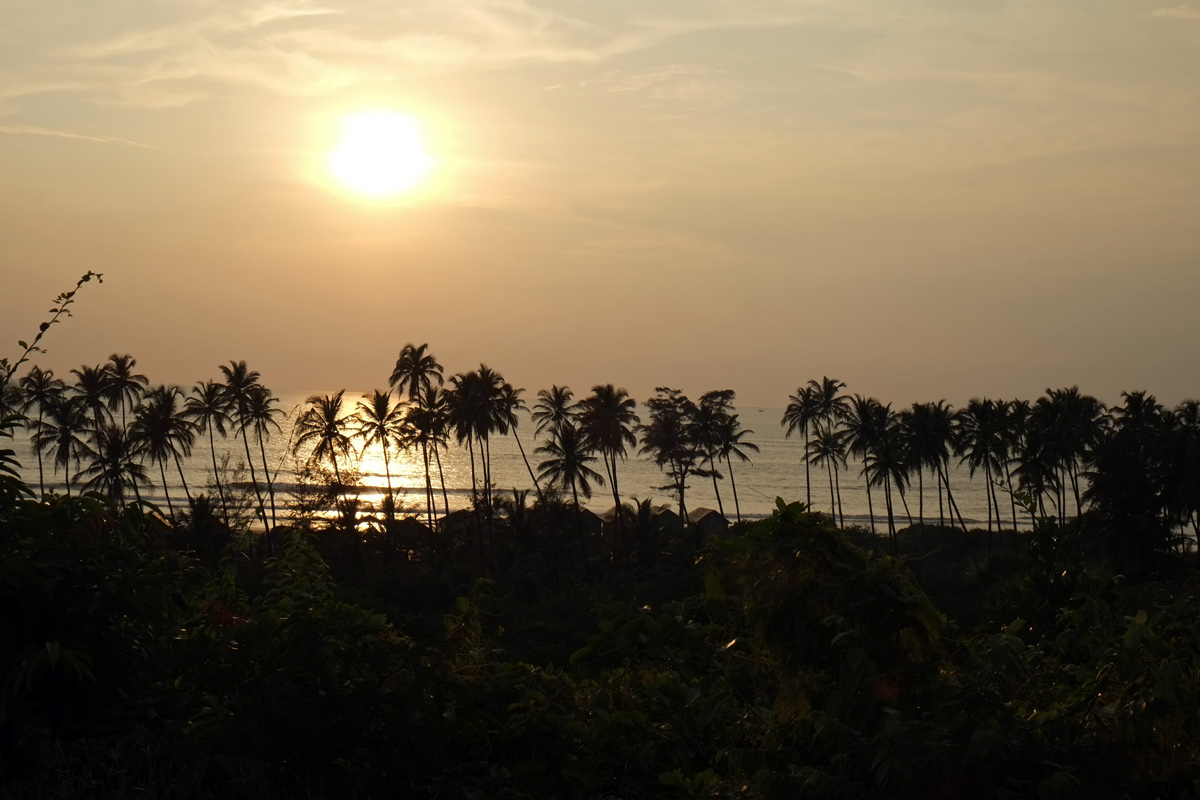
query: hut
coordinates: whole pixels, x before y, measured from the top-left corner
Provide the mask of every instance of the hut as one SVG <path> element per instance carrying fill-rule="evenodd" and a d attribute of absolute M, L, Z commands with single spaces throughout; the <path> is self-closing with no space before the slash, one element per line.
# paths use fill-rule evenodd
<path fill-rule="evenodd" d="M 722 514 L 712 508 L 698 507 L 688 512 L 688 523 L 703 537 L 723 533 L 728 530 L 730 523 Z"/>

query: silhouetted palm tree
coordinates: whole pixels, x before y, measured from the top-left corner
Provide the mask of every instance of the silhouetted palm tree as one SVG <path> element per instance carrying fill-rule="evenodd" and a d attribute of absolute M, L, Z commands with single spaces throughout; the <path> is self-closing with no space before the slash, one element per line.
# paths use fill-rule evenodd
<path fill-rule="evenodd" d="M 840 527 L 844 527 L 844 516 L 841 509 L 840 484 L 838 477 L 839 465 L 846 467 L 846 442 L 842 431 L 824 424 L 817 426 L 809 447 L 808 460 L 815 466 L 825 465 L 829 478 L 829 486 L 831 498 L 831 517 L 837 520 Z"/>
<path fill-rule="evenodd" d="M 681 519 L 687 524 L 687 509 L 685 499 L 688 478 L 697 472 L 697 464 L 701 456 L 694 439 L 694 429 L 697 406 L 679 390 L 666 387 L 657 387 L 655 396 L 649 399 L 646 404 L 649 412 L 649 422 L 638 426 L 642 442 L 639 454 L 652 456 L 657 466 L 667 474 L 670 484 L 666 488 L 674 492 L 679 503 Z"/>
<path fill-rule="evenodd" d="M 577 410 L 576 405 L 573 401 L 573 392 L 569 387 L 553 385 L 549 390 L 538 390 L 538 401 L 533 408 L 532 416 L 536 423 L 535 433 L 540 435 L 547 429 L 564 422 L 573 421 Z"/>
<path fill-rule="evenodd" d="M 911 409 L 898 415 L 901 428 L 905 441 L 905 448 L 913 468 L 917 471 L 919 487 L 919 522 L 924 525 L 923 502 L 924 498 L 923 473 L 926 466 L 934 472 L 939 496 L 939 525 L 945 525 L 942 497 L 943 468 L 948 462 L 951 445 L 954 440 L 953 415 L 944 400 L 936 403 L 914 403 Z M 947 480 L 947 495 L 949 490 Z"/>
<path fill-rule="evenodd" d="M 720 514 L 724 517 L 724 511 L 717 481 L 721 477 L 716 462 L 720 455 L 721 435 L 725 420 L 730 414 L 735 394 L 733 390 L 714 390 L 701 395 L 694 421 L 694 436 L 701 457 L 708 462 L 708 473 L 712 480 Z"/>
<path fill-rule="evenodd" d="M 106 419 L 111 418 L 106 409 L 109 396 L 110 374 L 106 366 L 98 365 L 93 367 L 84 366 L 70 371 L 77 377 L 74 388 L 78 395 L 82 397 L 85 405 L 92 413 L 92 422 L 93 430 L 99 430 Z"/>
<path fill-rule="evenodd" d="M 550 437 L 534 451 L 548 457 L 539 464 L 539 476 L 550 485 L 571 490 L 575 514 L 577 537 L 579 541 L 587 577 L 590 583 L 591 577 L 585 539 L 582 530 L 579 494 L 583 494 L 586 499 L 592 496 L 591 481 L 603 482 L 602 476 L 589 466 L 595 461 L 577 427 L 568 420 L 552 427 Z"/>
<path fill-rule="evenodd" d="M 890 405 L 879 405 L 878 418 L 879 429 L 878 435 L 866 451 L 864 459 L 864 474 L 869 484 L 879 486 L 884 489 L 889 532 L 892 542 L 893 555 L 898 552 L 892 495 L 892 486 L 896 487 L 903 501 L 905 487 L 908 480 L 908 457 L 904 447 L 904 439 L 895 413 L 891 411 Z"/>
<path fill-rule="evenodd" d="M 190 455 L 196 432 L 195 426 L 185 413 L 182 402 L 182 391 L 177 387 L 163 385 L 147 392 L 143 403 L 135 411 L 135 419 L 130 431 L 130 437 L 139 451 L 159 464 L 163 487 L 172 521 L 176 520 L 165 474 L 165 464 L 168 459 L 174 460 L 183 487 L 190 503 L 191 497 L 181 466 L 181 458 Z"/>
<path fill-rule="evenodd" d="M 387 500 L 384 505 L 388 519 L 394 519 L 394 498 L 390 472 L 388 449 L 389 443 L 401 450 L 406 446 L 410 438 L 402 405 L 392 403 L 390 393 L 376 390 L 370 395 L 359 401 L 355 409 L 353 422 L 355 426 L 354 436 L 363 440 L 364 449 L 374 444 L 380 444 L 383 454 L 387 484 Z"/>
<path fill-rule="evenodd" d="M 742 461 L 749 463 L 750 459 L 745 451 L 759 452 L 759 447 L 745 438 L 755 431 L 741 428 L 737 414 L 728 414 L 723 419 L 719 435 L 719 455 L 724 458 L 728 467 L 732 491 L 735 502 L 737 521 L 741 523 L 740 507 L 731 457 L 736 456 Z"/>
<path fill-rule="evenodd" d="M 1079 482 L 1080 466 L 1090 450 L 1098 444 L 1105 432 L 1105 406 L 1094 397 L 1082 394 L 1077 386 L 1056 390 L 1046 390 L 1047 401 L 1054 409 L 1057 450 L 1063 476 L 1062 485 L 1070 484 L 1076 504 L 1077 516 L 1082 515 L 1082 497 Z"/>
<path fill-rule="evenodd" d="M 121 413 L 121 429 L 128 433 L 127 408 L 127 400 L 129 408 L 135 407 L 149 383 L 145 375 L 134 373 L 136 361 L 131 355 L 111 354 L 105 367 L 109 375 L 108 388 L 108 402 L 110 407 L 119 406 Z"/>
<path fill-rule="evenodd" d="M 510 384 L 506 382 L 501 386 L 499 400 L 501 411 L 499 432 L 503 434 L 511 431 L 518 445 L 519 451 L 526 466 L 540 501 L 544 500 L 541 487 L 526 455 L 518 433 L 519 419 L 517 412 L 526 410 L 525 404 L 520 395 L 524 392 L 524 388 L 515 388 Z"/>
<path fill-rule="evenodd" d="M 1005 404 L 988 399 L 974 398 L 956 414 L 957 434 L 956 454 L 960 456 L 960 464 L 965 463 L 969 468 L 969 475 L 973 478 L 978 470 L 982 468 L 985 476 L 985 498 L 988 516 L 988 554 L 991 555 L 991 538 L 994 507 L 996 519 L 999 519 L 999 509 L 994 490 L 994 475 L 1003 473 L 1003 461 L 1006 455 L 1005 440 Z"/>
<path fill-rule="evenodd" d="M 229 526 L 229 515 L 225 494 L 216 460 L 214 431 L 221 434 L 223 438 L 227 435 L 225 424 L 230 421 L 233 410 L 232 400 L 222 385 L 209 380 L 197 383 L 192 390 L 192 395 L 185 399 L 185 412 L 196 426 L 198 432 L 207 432 L 210 443 L 213 473 L 222 507 L 222 518 L 225 524 Z"/>
<path fill-rule="evenodd" d="M 868 457 L 878 446 L 885 432 L 889 410 L 874 398 L 868 398 L 855 394 L 848 405 L 845 421 L 847 438 L 847 453 L 865 461 L 862 473 L 866 477 L 868 469 L 865 463 Z M 871 529 L 875 533 L 875 523 L 871 490 L 872 480 L 865 480 Z"/>
<path fill-rule="evenodd" d="M 124 505 L 126 487 L 133 488 L 140 483 L 148 483 L 145 467 L 137 461 L 138 451 L 136 444 L 128 437 L 123 429 L 113 424 L 107 424 L 94 434 L 90 443 L 85 443 L 80 459 L 88 462 L 86 467 L 77 475 L 75 479 L 86 478 L 83 489 L 104 491 L 118 508 Z"/>
<path fill-rule="evenodd" d="M 624 388 L 617 388 L 611 384 L 593 385 L 592 394 L 580 401 L 578 408 L 579 425 L 587 446 L 592 450 L 601 454 L 608 482 L 613 494 L 617 532 L 613 539 L 612 559 L 616 561 L 618 543 L 624 540 L 624 521 L 622 513 L 617 471 L 617 461 L 626 459 L 627 447 L 636 446 L 637 440 L 634 432 L 640 420 L 636 412 L 636 401 L 630 397 Z"/>
<path fill-rule="evenodd" d="M 434 356 L 428 352 L 428 344 L 415 345 L 409 342 L 401 350 L 390 378 L 390 385 L 396 389 L 401 398 L 407 393 L 409 403 L 427 411 L 419 420 L 412 420 L 421 432 L 418 440 L 421 444 L 428 496 L 427 500 L 431 526 L 432 522 L 433 495 L 430 471 L 429 448 L 439 440 L 434 435 L 435 422 L 441 412 L 425 405 L 426 401 L 440 401 L 442 395 L 437 391 L 443 384 L 443 369 Z M 443 495 L 448 515 L 448 501 L 442 476 Z M 435 452 L 435 457 L 440 468 L 440 456 Z"/>
<path fill-rule="evenodd" d="M 231 406 L 231 420 L 236 430 L 242 436 L 246 457 L 246 462 L 249 468 L 257 502 L 257 515 L 267 529 L 266 507 L 250 450 L 247 431 L 254 425 L 252 411 L 252 395 L 254 387 L 259 386 L 260 374 L 256 371 L 250 370 L 245 361 L 231 361 L 229 366 L 220 365 L 220 369 L 225 378 L 224 389 Z"/>
<path fill-rule="evenodd" d="M 33 423 L 33 432 L 38 431 L 47 408 L 63 394 L 66 385 L 60 380 L 55 378 L 52 371 L 33 366 L 18 382 L 22 395 L 21 412 L 27 415 L 36 407 L 36 417 Z M 41 449 L 35 447 L 39 474 L 39 496 L 45 496 L 43 459 Z"/>
<path fill-rule="evenodd" d="M 59 467 L 63 467 L 67 496 L 71 494 L 72 465 L 78 463 L 86 448 L 84 436 L 89 427 L 88 412 L 83 396 L 60 393 L 50 399 L 43 418 L 39 420 L 33 441 L 35 447 L 41 452 L 51 455 L 56 473 Z"/>
<path fill-rule="evenodd" d="M 793 433 L 800 432 L 804 440 L 804 458 L 806 485 L 806 505 L 811 508 L 812 503 L 811 492 L 811 485 L 809 461 L 807 457 L 809 445 L 809 431 L 815 419 L 816 408 L 811 389 L 807 387 L 799 387 L 794 395 L 789 396 L 789 403 L 781 420 L 781 425 L 786 426 L 785 438 L 790 438 Z"/>
<path fill-rule="evenodd" d="M 293 454 L 299 454 L 303 449 L 311 447 L 308 462 L 318 464 L 327 460 L 333 469 L 339 508 L 344 489 L 338 458 L 349 459 L 352 451 L 352 444 L 349 432 L 350 420 L 344 418 L 342 412 L 344 390 L 332 395 L 312 395 L 305 399 L 305 408 L 297 419 L 292 450 Z"/>
<path fill-rule="evenodd" d="M 284 414 L 276 405 L 279 400 L 264 386 L 257 384 L 250 389 L 245 423 L 252 425 L 258 442 L 271 508 L 272 527 L 276 525 L 276 507 L 274 491 L 274 480 L 278 470 L 273 474 L 268 465 L 265 450 L 265 441 L 270 438 L 272 428 L 276 431 L 282 430 L 277 419 Z"/>

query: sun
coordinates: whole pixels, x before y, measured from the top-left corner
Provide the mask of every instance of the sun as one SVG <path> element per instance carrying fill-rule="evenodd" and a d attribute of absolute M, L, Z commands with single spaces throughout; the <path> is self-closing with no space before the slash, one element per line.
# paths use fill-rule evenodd
<path fill-rule="evenodd" d="M 421 184 L 433 167 L 435 161 L 426 151 L 419 124 L 414 118 L 401 113 L 383 110 L 357 112 L 342 118 L 342 135 L 335 149 L 326 155 L 330 172 L 340 184 L 354 193 L 373 199 L 386 199 L 406 193 Z"/>

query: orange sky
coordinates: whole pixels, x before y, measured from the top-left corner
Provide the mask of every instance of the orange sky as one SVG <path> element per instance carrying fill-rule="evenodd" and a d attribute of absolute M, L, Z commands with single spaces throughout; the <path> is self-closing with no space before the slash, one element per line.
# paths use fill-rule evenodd
<path fill-rule="evenodd" d="M 531 393 L 556 382 L 584 391 L 597 382 L 617 382 L 642 400 L 657 386 L 736 389 L 741 405 L 783 406 L 797 385 L 826 374 L 886 401 L 1038 396 L 1045 388 L 1076 384 L 1112 403 L 1123 389 L 1147 389 L 1169 404 L 1200 395 L 1196 313 L 1200 284 L 1200 6 L 1128 0 L 707 2 L 338 2 L 68 3 L 8 3 L 0 48 L 0 354 L 15 355 L 15 340 L 32 337 L 50 299 L 90 268 L 106 276 L 81 294 L 74 319 L 52 331 L 40 363 L 61 372 L 127 351 L 154 382 L 190 383 L 217 376 L 217 364 L 245 358 L 274 389 L 382 388 L 402 344 L 427 342 L 451 373 L 485 362 Z M 330 188 L 324 164 L 344 114 L 380 107 L 418 118 L 436 166 L 421 190 L 391 202 L 368 202 Z"/>

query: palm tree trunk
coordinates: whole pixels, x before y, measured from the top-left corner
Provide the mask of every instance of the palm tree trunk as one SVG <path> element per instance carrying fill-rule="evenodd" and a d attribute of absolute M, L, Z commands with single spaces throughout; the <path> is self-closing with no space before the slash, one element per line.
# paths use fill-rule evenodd
<path fill-rule="evenodd" d="M 229 528 L 229 516 L 218 469 L 215 454 L 215 440 L 211 425 L 209 425 L 208 430 L 210 437 L 210 449 L 212 460 L 214 479 L 216 483 L 221 504 L 224 524 Z"/>
<path fill-rule="evenodd" d="M 1018 528 L 1017 523 L 1017 516 L 1014 489 L 1012 482 L 1011 470 L 1009 468 L 1009 462 L 1007 459 L 1004 464 L 1005 468 L 1005 472 L 1007 489 L 1010 499 L 1013 523 L 1013 531 L 1016 532 Z"/>
<path fill-rule="evenodd" d="M 735 507 L 737 522 L 741 523 L 740 509 L 740 505 L 737 492 L 731 458 L 726 455 L 726 462 L 728 466 Z"/>
<path fill-rule="evenodd" d="M 715 468 L 713 457 L 710 455 L 708 459 L 710 467 L 711 476 L 714 488 L 714 492 L 716 497 L 719 512 L 723 518 L 724 516 L 723 504 L 722 502 L 717 482 L 717 471 Z"/>
<path fill-rule="evenodd" d="M 575 514 L 575 524 L 577 536 L 580 544 L 582 557 L 585 570 L 585 576 L 588 583 L 592 584 L 592 578 L 590 570 L 590 562 L 587 554 L 586 543 L 582 528 L 582 523 L 581 510 L 578 498 L 576 483 L 572 478 L 571 484 Z"/>
<path fill-rule="evenodd" d="M 942 485 L 940 479 L 935 478 L 935 482 L 937 486 L 939 506 L 939 528 L 945 527 L 944 505 Z"/>
<path fill-rule="evenodd" d="M 541 488 L 535 474 L 532 469 L 525 452 L 516 428 L 515 425 L 512 429 L 514 437 L 518 445 L 519 451 L 526 466 L 538 496 L 540 502 L 544 504 L 544 500 Z"/>
<path fill-rule="evenodd" d="M 804 428 L 805 442 L 805 458 L 804 458 L 806 470 L 806 501 L 810 510 L 812 506 L 810 472 L 810 468 L 808 458 L 808 454 L 810 447 L 807 424 Z"/>
<path fill-rule="evenodd" d="M 840 492 L 840 480 L 839 473 L 835 462 L 833 472 L 834 472 L 835 486 L 837 494 L 837 499 L 838 513 L 840 521 L 840 527 L 845 528 L 844 517 Z"/>
<path fill-rule="evenodd" d="M 267 526 L 265 504 L 263 500 L 261 490 L 258 483 L 254 466 L 248 443 L 248 437 L 244 425 L 242 428 L 243 439 L 247 460 L 250 470 L 253 484 L 258 505 L 258 516 L 262 521 L 265 529 Z"/>
<path fill-rule="evenodd" d="M 991 484 L 990 467 L 990 461 L 985 459 L 984 463 L 985 469 L 985 503 L 987 507 L 988 521 L 988 528 L 989 538 L 992 531 L 992 508 L 991 495 L 989 488 Z M 989 547 L 989 556 L 990 554 L 990 545 Z"/>
<path fill-rule="evenodd" d="M 447 517 L 450 512 L 448 502 L 448 494 L 444 476 L 444 472 L 440 458 L 440 449 L 435 439 L 433 446 L 434 453 L 439 472 L 439 477 L 443 498 L 444 512 Z"/>
<path fill-rule="evenodd" d="M 835 522 L 837 521 L 836 504 L 836 499 L 834 491 L 833 471 L 832 470 L 831 462 L 828 459 L 826 462 L 829 487 L 831 498 L 831 517 Z"/>
<path fill-rule="evenodd" d="M 918 471 L 919 493 L 919 519 L 922 530 L 924 529 L 923 504 L 924 504 L 923 477 L 923 465 L 918 464 Z"/>
<path fill-rule="evenodd" d="M 267 462 L 265 452 L 265 448 L 261 429 L 257 433 L 258 442 L 260 446 L 260 452 L 263 464 L 264 474 L 267 483 L 271 506 L 272 523 L 272 527 L 277 526 L 276 513 L 276 507 L 273 486 L 273 482 Z"/>
<path fill-rule="evenodd" d="M 160 466 L 160 473 L 165 496 L 167 501 L 170 516 L 173 524 L 176 524 L 176 518 L 174 513 L 173 506 L 170 496 L 165 475 L 164 459 L 158 459 Z"/>
<path fill-rule="evenodd" d="M 910 527 L 913 525 L 913 521 L 910 509 L 907 503 L 906 495 L 902 484 L 898 486 L 898 492 L 901 498 Z"/>
<path fill-rule="evenodd" d="M 967 533 L 967 528 L 955 501 L 954 501 L 948 478 L 948 469 L 944 469 L 939 464 L 939 474 L 944 483 L 946 490 L 947 504 L 951 513 L 951 521 L 953 524 L 953 518 L 956 514 L 960 524 L 964 533 Z"/>
<path fill-rule="evenodd" d="M 178 453 L 173 454 L 173 455 L 177 470 L 188 501 L 189 507 L 191 506 L 193 502 L 192 497 L 181 467 L 181 463 Z"/>
<path fill-rule="evenodd" d="M 39 477 L 39 497 L 45 498 L 43 461 L 41 448 L 34 447 L 37 456 Z M 40 433 L 43 417 L 40 403 L 37 424 L 37 428 Z"/>
<path fill-rule="evenodd" d="M 869 474 L 866 474 L 866 470 L 864 468 L 864 474 L 868 504 L 871 529 L 872 533 L 876 533 L 876 528 L 873 507 L 870 478 Z"/>
<path fill-rule="evenodd" d="M 387 515 L 389 520 L 394 520 L 395 514 L 395 503 L 390 473 L 390 468 L 387 448 L 386 433 L 381 441 L 381 445 L 385 463 L 385 473 L 388 492 L 387 499 Z"/>
<path fill-rule="evenodd" d="M 898 548 L 892 498 L 890 488 L 890 475 L 885 473 L 884 487 L 885 489 L 885 501 L 887 514 L 889 534 L 891 539 L 893 556 L 898 555 Z"/>

